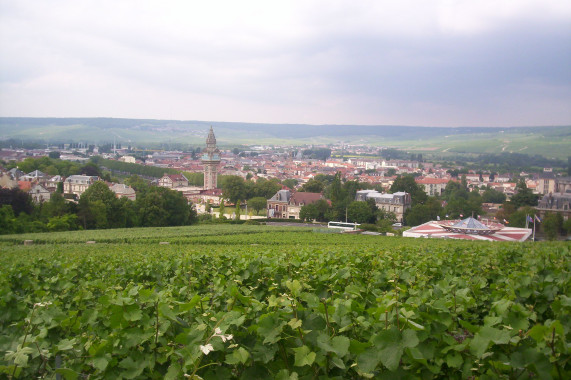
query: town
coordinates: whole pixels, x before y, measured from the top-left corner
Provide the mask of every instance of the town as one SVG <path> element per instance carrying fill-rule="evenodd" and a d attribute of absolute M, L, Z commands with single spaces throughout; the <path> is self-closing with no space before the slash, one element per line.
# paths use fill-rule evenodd
<path fill-rule="evenodd" d="M 486 169 L 469 169 L 454 163 L 440 163 L 425 159 L 421 153 L 410 153 L 396 149 L 362 145 L 262 146 L 258 145 L 222 150 L 217 145 L 214 130 L 211 126 L 204 146 L 188 151 L 146 151 L 117 145 L 102 147 L 84 144 L 63 144 L 40 149 L 1 149 L 0 186 L 4 189 L 1 201 L 5 208 L 17 198 L 6 191 L 12 189 L 27 193 L 35 205 L 48 204 L 56 192 L 69 202 L 79 204 L 83 194 L 95 183 L 103 181 L 116 198 L 137 201 L 140 184 L 177 191 L 192 209 L 185 223 L 195 220 L 209 221 L 213 219 L 274 220 L 359 223 L 371 231 L 393 234 L 431 221 L 454 220 L 469 217 L 515 227 L 529 227 L 529 221 L 543 221 L 542 234 L 551 239 L 562 238 L 570 232 L 571 177 L 568 172 L 547 167 L 533 172 L 503 172 Z M 55 161 L 73 164 L 77 173 L 68 173 L 54 165 Z M 83 228 L 106 228 L 123 225 L 84 223 Z M 4 218 L 17 218 L 13 210 L 4 212 Z"/>

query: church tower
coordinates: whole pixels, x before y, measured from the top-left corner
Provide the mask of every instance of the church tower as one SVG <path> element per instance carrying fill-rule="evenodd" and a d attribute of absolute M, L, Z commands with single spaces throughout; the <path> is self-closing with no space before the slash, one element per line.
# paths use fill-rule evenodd
<path fill-rule="evenodd" d="M 216 145 L 216 139 L 212 128 L 211 126 L 208 136 L 206 140 L 206 148 L 203 150 L 202 161 L 204 168 L 204 189 L 206 190 L 215 189 L 217 186 L 217 172 L 218 166 L 220 162 L 220 152 Z"/>

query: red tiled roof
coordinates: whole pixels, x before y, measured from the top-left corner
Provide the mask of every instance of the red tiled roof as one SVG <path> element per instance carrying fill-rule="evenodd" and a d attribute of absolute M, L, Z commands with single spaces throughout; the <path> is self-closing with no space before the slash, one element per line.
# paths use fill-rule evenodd
<path fill-rule="evenodd" d="M 296 192 L 291 196 L 289 204 L 294 205 L 298 205 L 303 204 L 303 205 L 315 203 L 316 202 L 323 198 L 322 194 L 320 193 L 298 192 Z"/>
<path fill-rule="evenodd" d="M 421 184 L 447 184 L 450 180 L 450 179 L 430 178 L 424 178 L 420 179 L 416 179 L 416 183 Z"/>
<path fill-rule="evenodd" d="M 183 181 L 187 179 L 182 175 L 180 174 L 171 174 L 173 175 L 168 175 L 169 178 L 174 181 Z"/>
<path fill-rule="evenodd" d="M 20 190 L 27 191 L 31 189 L 31 182 L 27 181 L 18 181 L 18 185 Z"/>

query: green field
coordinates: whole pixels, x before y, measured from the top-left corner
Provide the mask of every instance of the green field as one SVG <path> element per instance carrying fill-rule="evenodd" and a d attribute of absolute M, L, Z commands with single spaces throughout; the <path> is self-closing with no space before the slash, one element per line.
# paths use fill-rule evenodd
<path fill-rule="evenodd" d="M 0 378 L 55 378 L 56 373 L 67 379 L 348 379 L 372 378 L 401 379 L 428 378 L 477 379 L 570 378 L 571 278 L 570 244 L 561 242 L 493 243 L 336 234 L 323 229 L 233 225 L 203 225 L 186 227 L 112 230 L 0 236 Z M 24 240 L 33 240 L 33 245 L 23 245 Z"/>

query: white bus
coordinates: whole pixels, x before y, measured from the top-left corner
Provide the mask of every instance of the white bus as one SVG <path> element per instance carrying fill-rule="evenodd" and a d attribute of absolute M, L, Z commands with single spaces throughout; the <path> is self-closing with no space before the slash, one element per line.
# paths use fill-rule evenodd
<path fill-rule="evenodd" d="M 355 223 L 337 222 L 330 221 L 329 223 L 328 221 L 328 228 L 333 228 L 345 230 L 357 230 L 357 228 L 360 224 Z"/>

